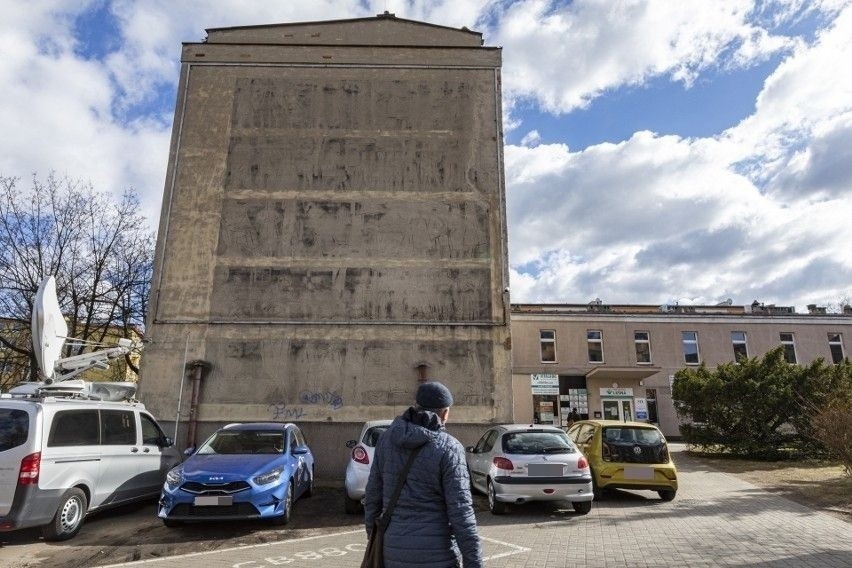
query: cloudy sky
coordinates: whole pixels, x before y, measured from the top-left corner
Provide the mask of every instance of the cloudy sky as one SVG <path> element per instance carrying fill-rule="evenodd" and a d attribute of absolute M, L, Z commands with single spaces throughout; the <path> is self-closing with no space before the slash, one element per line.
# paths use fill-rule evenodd
<path fill-rule="evenodd" d="M 53 171 L 116 193 L 131 186 L 141 194 L 153 227 L 159 214 L 175 100 L 181 41 L 203 41 L 205 28 L 370 16 L 388 10 L 400 17 L 483 31 L 487 45 L 503 46 L 505 149 L 512 301 L 584 303 L 598 297 L 609 303 L 716 303 L 731 297 L 735 303 L 765 302 L 785 305 L 836 304 L 852 290 L 852 0 L 577 0 L 571 1 L 511 0 L 207 0 L 0 0 L 0 175 L 27 178 Z"/>

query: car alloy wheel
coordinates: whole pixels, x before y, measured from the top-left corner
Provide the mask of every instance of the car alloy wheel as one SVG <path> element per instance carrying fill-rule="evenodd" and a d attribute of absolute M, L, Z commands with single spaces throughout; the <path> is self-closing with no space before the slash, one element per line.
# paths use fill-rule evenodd
<path fill-rule="evenodd" d="M 496 491 L 492 482 L 488 479 L 487 490 L 489 509 L 493 515 L 501 515 L 505 513 L 507 509 L 507 505 L 504 503 L 497 500 Z"/>

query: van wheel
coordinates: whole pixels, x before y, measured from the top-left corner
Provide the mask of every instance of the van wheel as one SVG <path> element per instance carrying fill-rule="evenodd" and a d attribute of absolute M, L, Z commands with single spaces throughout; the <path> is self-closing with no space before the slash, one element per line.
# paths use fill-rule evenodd
<path fill-rule="evenodd" d="M 172 519 L 164 518 L 162 520 L 164 526 L 171 528 L 179 527 L 185 524 L 181 521 Z"/>
<path fill-rule="evenodd" d="M 661 490 L 657 491 L 660 498 L 664 501 L 672 501 L 676 495 L 676 491 L 671 489 Z"/>
<path fill-rule="evenodd" d="M 582 502 L 572 502 L 572 506 L 574 510 L 578 513 L 582 515 L 586 515 L 591 511 L 592 505 L 592 501 L 586 501 Z"/>
<path fill-rule="evenodd" d="M 87 509 L 87 499 L 85 493 L 79 488 L 68 489 L 61 498 L 52 522 L 42 527 L 43 538 L 47 541 L 61 541 L 69 539 L 76 535 L 82 525 Z"/>
<path fill-rule="evenodd" d="M 489 509 L 493 515 L 500 515 L 505 514 L 508 508 L 507 504 L 497 500 L 495 490 L 492 482 L 488 479 L 487 486 L 487 490 Z"/>

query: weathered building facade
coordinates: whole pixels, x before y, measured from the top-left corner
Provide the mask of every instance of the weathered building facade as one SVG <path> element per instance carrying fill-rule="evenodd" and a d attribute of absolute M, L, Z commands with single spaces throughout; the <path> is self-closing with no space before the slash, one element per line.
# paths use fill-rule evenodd
<path fill-rule="evenodd" d="M 680 436 L 679 421 L 672 401 L 671 388 L 675 373 L 680 369 L 705 364 L 710 368 L 744 357 L 761 357 L 772 349 L 783 345 L 788 363 L 808 364 L 818 358 L 837 363 L 852 352 L 852 311 L 847 307 L 842 314 L 830 314 L 815 306 L 806 314 L 797 314 L 792 307 L 719 305 L 700 306 L 607 305 L 601 302 L 586 304 L 517 304 L 512 309 L 514 412 L 516 421 L 564 424 L 570 409 L 576 407 L 583 418 L 638 419 L 656 423 L 667 436 Z"/>
<path fill-rule="evenodd" d="M 165 422 L 198 418 L 200 436 L 227 422 L 261 420 L 298 421 L 316 446 L 330 448 L 325 474 L 336 474 L 347 453 L 343 445 L 365 419 L 391 418 L 409 405 L 422 377 L 444 380 L 457 398 L 452 421 L 463 438 L 484 423 L 512 420 L 507 260 L 500 90 L 501 50 L 484 47 L 479 33 L 382 16 L 355 20 L 211 29 L 205 42 L 183 44 L 181 74 L 156 257 L 141 389 L 142 400 Z M 193 410 L 187 384 L 181 396 L 185 364 L 195 359 L 210 363 Z"/>

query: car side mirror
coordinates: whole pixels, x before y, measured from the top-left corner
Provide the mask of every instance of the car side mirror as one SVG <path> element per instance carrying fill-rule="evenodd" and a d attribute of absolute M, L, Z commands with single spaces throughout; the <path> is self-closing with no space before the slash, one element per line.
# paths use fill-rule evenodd
<path fill-rule="evenodd" d="M 190 446 L 183 451 L 183 455 L 188 457 L 192 455 L 195 451 L 195 447 L 194 446 Z"/>
<path fill-rule="evenodd" d="M 174 445 L 174 441 L 170 438 L 166 436 L 165 436 L 161 439 L 160 443 L 160 447 L 163 448 L 168 448 L 173 446 Z"/>
<path fill-rule="evenodd" d="M 309 450 L 307 447 L 303 446 L 299 446 L 295 448 L 290 452 L 294 455 L 303 455 L 307 454 Z"/>
<path fill-rule="evenodd" d="M 350 449 L 354 448 L 355 445 L 357 445 L 357 440 L 348 440 L 345 444 L 346 447 Z"/>

